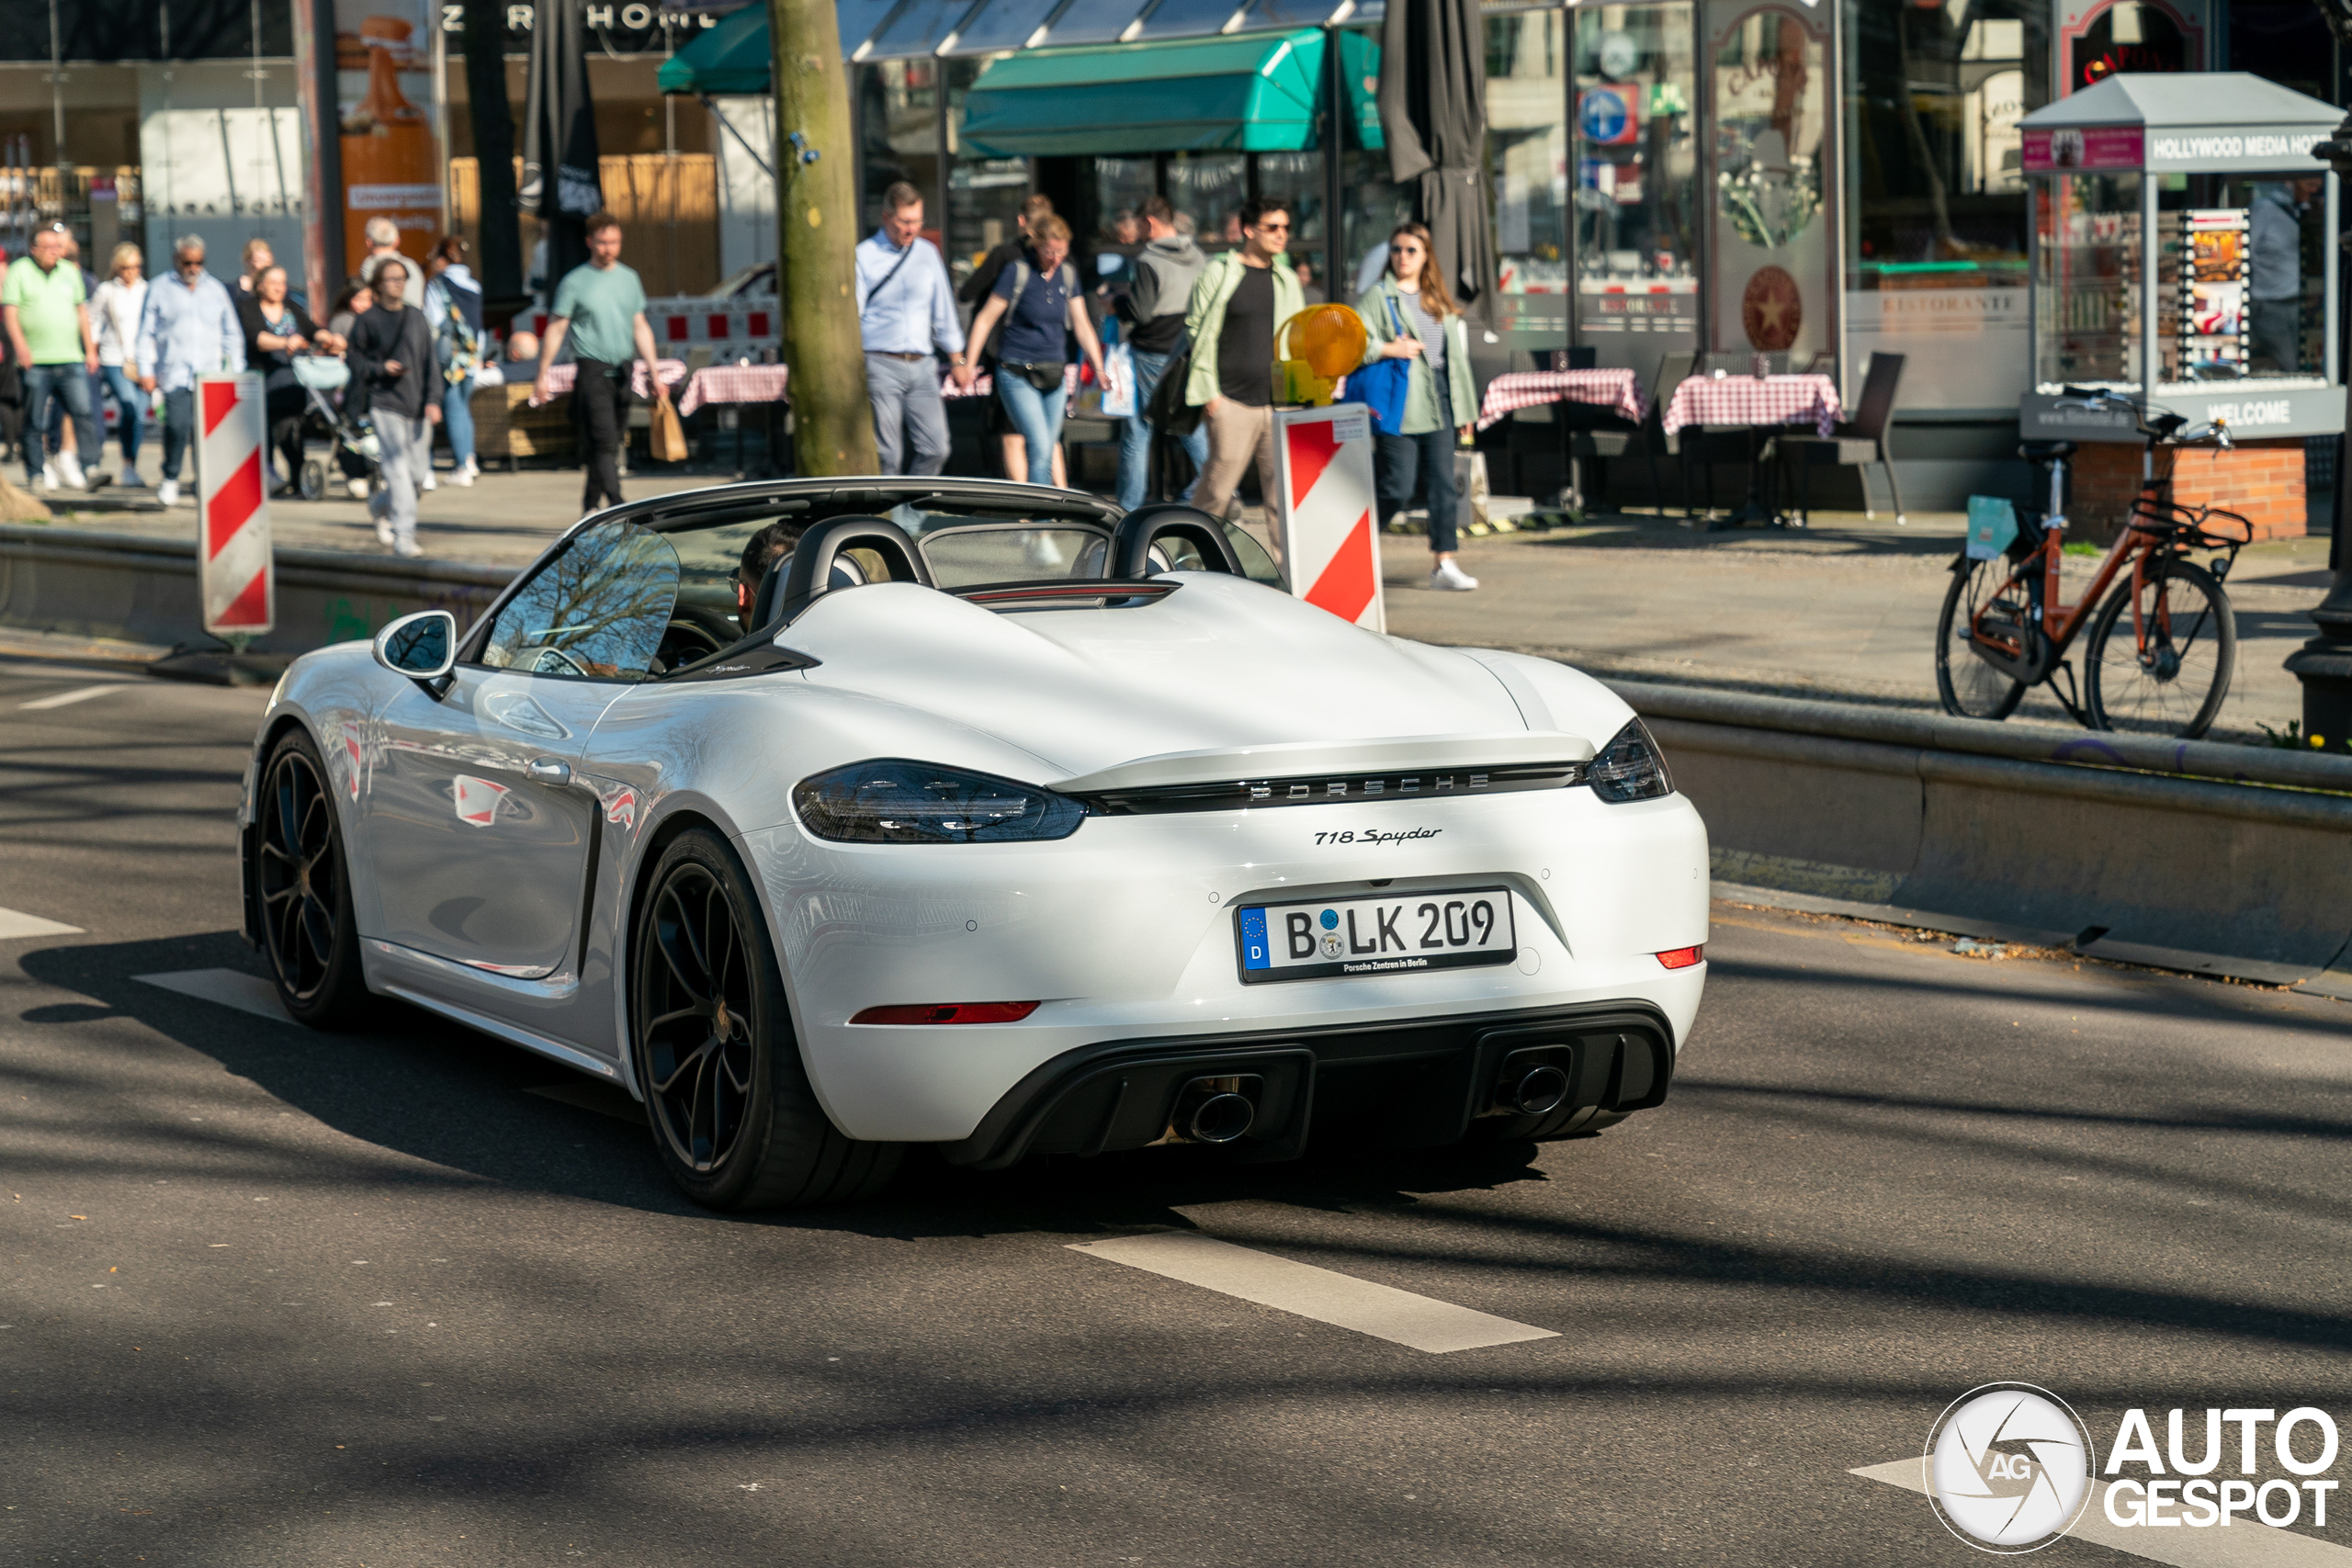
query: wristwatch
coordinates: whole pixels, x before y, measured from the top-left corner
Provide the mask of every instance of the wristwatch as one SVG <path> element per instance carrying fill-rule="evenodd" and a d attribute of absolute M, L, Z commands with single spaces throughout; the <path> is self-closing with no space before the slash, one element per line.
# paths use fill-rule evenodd
<path fill-rule="evenodd" d="M 966 362 L 966 355 L 962 353 L 957 353 L 951 355 L 951 365 L 959 367 L 964 366 Z"/>

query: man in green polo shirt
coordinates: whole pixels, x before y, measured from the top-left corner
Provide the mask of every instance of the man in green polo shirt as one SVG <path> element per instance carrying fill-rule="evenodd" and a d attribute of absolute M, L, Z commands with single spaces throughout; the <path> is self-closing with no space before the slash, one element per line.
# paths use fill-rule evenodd
<path fill-rule="evenodd" d="M 18 364 L 23 367 L 24 427 L 29 437 L 22 443 L 29 480 L 43 481 L 44 444 L 39 433 L 48 429 L 49 398 L 59 397 L 74 423 L 76 453 L 58 455 L 55 472 L 69 489 L 88 489 L 79 457 L 97 456 L 99 442 L 91 388 L 98 367 L 98 354 L 88 314 L 80 267 L 66 259 L 68 235 L 62 224 L 54 224 L 34 234 L 28 254 L 10 264 L 0 284 L 0 314 Z"/>
<path fill-rule="evenodd" d="M 552 397 L 548 381 L 560 345 L 570 338 L 577 368 L 571 407 L 587 451 L 582 514 L 620 502 L 618 455 L 626 439 L 634 360 L 642 358 L 657 400 L 667 402 L 670 393 L 658 380 L 655 340 L 644 312 L 647 299 L 639 274 L 619 262 L 623 227 L 614 215 L 601 210 L 587 221 L 590 261 L 565 275 L 556 288 L 532 399 L 537 404 Z"/>

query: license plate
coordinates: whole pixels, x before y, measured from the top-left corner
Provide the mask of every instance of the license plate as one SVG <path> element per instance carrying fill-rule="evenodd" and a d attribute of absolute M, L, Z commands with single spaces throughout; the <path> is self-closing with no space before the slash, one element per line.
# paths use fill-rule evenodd
<path fill-rule="evenodd" d="M 1437 890 L 1392 897 L 1367 897 L 1238 908 L 1237 913 L 1241 978 L 1247 983 L 1409 972 L 1511 962 L 1517 952 L 1511 895 L 1506 888 Z"/>

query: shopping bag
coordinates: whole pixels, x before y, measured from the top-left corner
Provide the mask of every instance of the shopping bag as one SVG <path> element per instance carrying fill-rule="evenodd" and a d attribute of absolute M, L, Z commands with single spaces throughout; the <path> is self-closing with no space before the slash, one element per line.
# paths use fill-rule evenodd
<path fill-rule="evenodd" d="M 1138 415 L 1131 346 L 1123 342 L 1109 346 L 1105 354 L 1105 362 L 1110 384 L 1103 392 L 1101 403 L 1101 414 L 1106 418 L 1133 418 Z"/>
<path fill-rule="evenodd" d="M 688 448 L 680 417 L 676 412 L 673 402 L 666 399 L 657 399 L 650 413 L 650 456 L 659 462 L 682 462 L 688 457 Z"/>
<path fill-rule="evenodd" d="M 1392 435 L 1400 434 L 1410 386 L 1412 360 L 1384 356 L 1351 372 L 1347 378 L 1347 400 L 1367 405 L 1376 432 Z M 1393 336 L 1401 337 L 1404 333 L 1393 299 L 1385 299 Z"/>
<path fill-rule="evenodd" d="M 1972 560 L 1990 560 L 2001 558 L 2018 536 L 2018 527 L 2012 502 L 2003 497 L 1971 496 L 1968 501 L 1968 529 L 1965 554 Z"/>

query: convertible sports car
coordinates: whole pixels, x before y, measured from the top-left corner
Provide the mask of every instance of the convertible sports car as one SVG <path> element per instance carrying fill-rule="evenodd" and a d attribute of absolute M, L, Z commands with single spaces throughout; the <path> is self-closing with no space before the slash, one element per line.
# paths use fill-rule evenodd
<path fill-rule="evenodd" d="M 1523 655 L 1433 648 L 1364 631 L 1283 592 L 1273 564 L 1248 534 L 1179 505 L 1120 512 L 1072 492 L 960 479 L 843 479 L 731 485 L 612 509 L 574 526 L 469 630 L 435 610 L 294 662 L 261 724 L 240 817 L 245 921 L 295 1018 L 334 1028 L 390 995 L 625 1087 L 646 1104 L 655 1148 L 691 1197 L 721 1209 L 834 1201 L 876 1190 L 915 1142 L 972 1167 L 1186 1142 L 1272 1160 L 1336 1140 L 1423 1147 L 1473 1136 L 1544 1139 L 1593 1131 L 1662 1100 L 1703 987 L 1709 863 L 1703 828 L 1627 705 L 1577 671 Z"/>

